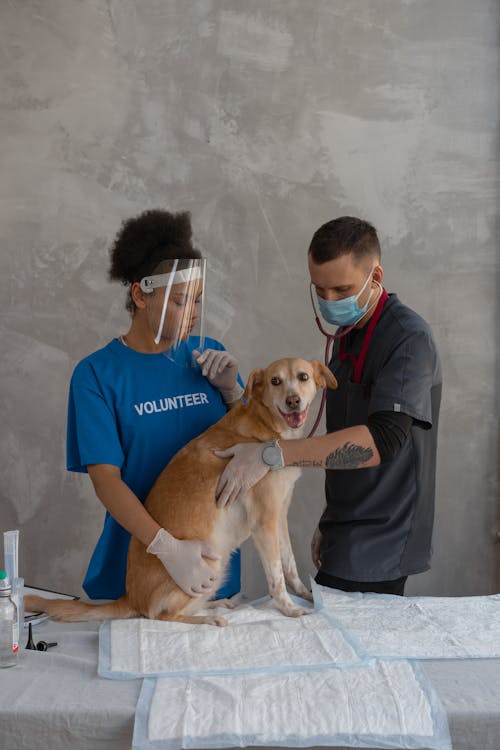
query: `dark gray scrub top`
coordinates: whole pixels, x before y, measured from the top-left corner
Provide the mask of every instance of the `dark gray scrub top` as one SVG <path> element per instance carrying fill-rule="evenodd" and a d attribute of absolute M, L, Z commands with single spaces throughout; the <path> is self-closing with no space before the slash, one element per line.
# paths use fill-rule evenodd
<path fill-rule="evenodd" d="M 333 576 L 356 581 L 374 581 L 391 580 L 428 570 L 430 561 L 434 510 L 437 432 L 442 383 L 440 360 L 429 325 L 418 315 L 400 302 L 395 294 L 390 294 L 371 338 L 360 383 L 352 382 L 353 366 L 350 360 L 339 361 L 339 340 L 336 340 L 330 368 L 339 382 L 338 390 L 327 392 L 326 420 L 327 432 L 367 423 L 368 416 L 379 411 L 402 412 L 412 417 L 414 422 L 405 442 L 393 460 L 372 468 L 349 470 L 327 470 L 325 483 L 327 507 L 320 521 L 322 537 L 321 570 Z M 346 335 L 345 351 L 358 356 L 367 326 Z"/>

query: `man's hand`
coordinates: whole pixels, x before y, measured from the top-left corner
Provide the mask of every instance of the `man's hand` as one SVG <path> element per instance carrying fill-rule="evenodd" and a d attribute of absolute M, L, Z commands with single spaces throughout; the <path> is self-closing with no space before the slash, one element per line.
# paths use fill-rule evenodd
<path fill-rule="evenodd" d="M 192 352 L 199 367 L 200 366 L 203 376 L 205 376 L 211 385 L 218 389 L 225 404 L 229 405 L 240 399 L 243 393 L 243 389 L 237 381 L 238 371 L 238 363 L 235 357 L 225 350 L 207 349 L 201 353 L 197 351 Z"/>
<path fill-rule="evenodd" d="M 224 450 L 217 450 L 213 452 L 220 458 L 233 457 L 226 466 L 219 480 L 216 491 L 217 505 L 220 508 L 230 505 L 239 499 L 261 479 L 265 476 L 270 469 L 262 460 L 263 443 L 241 443 Z"/>
<path fill-rule="evenodd" d="M 216 586 L 217 580 L 217 573 L 204 559 L 221 560 L 219 556 L 208 543 L 194 540 L 177 540 L 164 529 L 159 529 L 155 537 L 147 548 L 147 552 L 156 555 L 160 560 L 173 580 L 184 592 L 193 597 L 202 595 L 212 594 Z"/>
<path fill-rule="evenodd" d="M 312 561 L 318 571 L 321 565 L 320 552 L 320 548 L 322 536 L 318 526 L 315 530 L 312 537 L 311 542 L 311 553 Z"/>

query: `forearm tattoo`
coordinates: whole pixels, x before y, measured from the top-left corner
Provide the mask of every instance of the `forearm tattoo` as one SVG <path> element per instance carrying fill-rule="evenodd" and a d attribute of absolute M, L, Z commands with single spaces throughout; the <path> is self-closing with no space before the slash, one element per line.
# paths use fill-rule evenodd
<path fill-rule="evenodd" d="M 307 468 L 308 467 L 321 467 L 323 466 L 322 461 L 314 460 L 297 460 L 290 464 L 291 466 Z"/>
<path fill-rule="evenodd" d="M 327 456 L 325 460 L 325 467 L 328 469 L 354 469 L 370 460 L 373 455 L 373 449 L 346 442 L 343 446 L 338 448 Z"/>

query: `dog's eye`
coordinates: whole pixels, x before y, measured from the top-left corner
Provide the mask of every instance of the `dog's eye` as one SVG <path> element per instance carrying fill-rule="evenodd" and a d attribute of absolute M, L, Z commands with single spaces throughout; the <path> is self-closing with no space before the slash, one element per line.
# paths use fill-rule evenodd
<path fill-rule="evenodd" d="M 301 381 L 306 381 L 309 379 L 309 375 L 307 374 L 308 373 L 302 372 L 298 374 L 298 379 Z"/>
<path fill-rule="evenodd" d="M 271 379 L 271 384 L 275 386 L 279 386 L 281 384 L 282 380 L 277 376 L 273 376 Z"/>

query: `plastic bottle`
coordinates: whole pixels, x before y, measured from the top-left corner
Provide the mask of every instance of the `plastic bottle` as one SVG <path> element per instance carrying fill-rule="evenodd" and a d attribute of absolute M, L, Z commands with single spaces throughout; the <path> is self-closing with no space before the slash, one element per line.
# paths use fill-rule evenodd
<path fill-rule="evenodd" d="M 17 664 L 18 648 L 18 636 L 17 609 L 11 598 L 11 587 L 6 571 L 0 571 L 0 668 L 14 666 Z"/>

